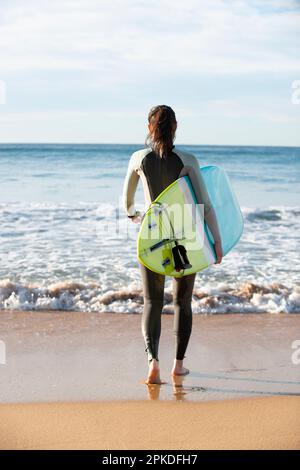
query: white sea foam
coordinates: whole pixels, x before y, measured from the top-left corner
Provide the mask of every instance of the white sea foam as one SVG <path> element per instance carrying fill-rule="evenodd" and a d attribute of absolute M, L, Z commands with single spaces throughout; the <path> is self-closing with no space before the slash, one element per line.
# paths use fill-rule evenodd
<path fill-rule="evenodd" d="M 0 269 L 0 308 L 32 310 L 39 309 L 52 309 L 131 312 L 141 311 L 142 303 L 140 276 L 136 255 L 136 238 L 138 226 L 129 222 L 124 215 L 116 215 L 116 206 L 106 203 L 54 203 L 2 203 L 0 207 L 1 239 L 2 255 Z M 250 312 L 299 312 L 299 268 L 295 260 L 298 252 L 300 227 L 300 209 L 296 207 L 270 207 L 262 209 L 242 208 L 245 224 L 244 232 L 237 246 L 225 257 L 220 265 L 214 265 L 197 274 L 193 304 L 195 313 L 216 313 L 233 311 Z M 103 233 L 98 226 L 117 221 L 119 233 L 112 230 Z M 166 294 L 170 290 L 171 280 L 166 278 Z M 171 310 L 170 305 L 166 302 L 165 311 Z"/>
<path fill-rule="evenodd" d="M 142 313 L 143 300 L 141 284 L 133 283 L 121 289 L 106 289 L 100 284 L 84 284 L 76 282 L 64 282 L 42 286 L 35 284 L 26 285 L 15 283 L 9 280 L 0 281 L 0 308 L 15 310 L 63 310 L 97 312 Z M 258 313 L 262 312 L 279 313 L 300 313 L 300 284 L 291 288 L 281 284 L 264 285 L 249 283 L 241 283 L 234 286 L 222 285 L 220 289 L 216 286 L 211 286 L 201 289 L 195 285 L 192 302 L 193 312 L 206 314 L 217 313 Z M 170 282 L 166 285 L 164 301 L 164 313 L 173 313 L 172 298 L 172 291 Z"/>

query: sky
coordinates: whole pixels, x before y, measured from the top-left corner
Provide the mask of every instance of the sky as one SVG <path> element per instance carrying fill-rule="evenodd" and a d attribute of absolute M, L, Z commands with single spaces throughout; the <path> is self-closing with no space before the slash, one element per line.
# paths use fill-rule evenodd
<path fill-rule="evenodd" d="M 247 145 L 277 145 L 300 146 L 300 1 L 290 0 L 84 0 L 0 0 L 0 142 L 134 143 L 144 145 L 147 129 L 147 115 L 152 106 L 165 103 L 174 109 L 177 119 L 176 144 Z"/>

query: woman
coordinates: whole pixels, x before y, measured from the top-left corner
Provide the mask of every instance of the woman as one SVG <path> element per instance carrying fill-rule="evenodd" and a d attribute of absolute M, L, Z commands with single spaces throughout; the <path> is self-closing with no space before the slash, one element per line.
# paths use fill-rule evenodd
<path fill-rule="evenodd" d="M 181 176 L 189 175 L 198 203 L 204 205 L 204 217 L 214 239 L 217 258 L 216 263 L 220 263 L 222 259 L 222 251 L 219 231 L 214 211 L 212 207 L 199 169 L 199 165 L 195 156 L 189 153 L 178 150 L 173 143 L 177 126 L 176 116 L 172 108 L 165 105 L 159 105 L 152 108 L 148 115 L 148 133 L 145 143 L 147 148 L 134 152 L 131 156 L 124 184 L 123 193 L 124 209 L 133 222 L 137 223 L 141 221 L 139 212 L 134 209 L 134 196 L 140 177 L 142 181 L 146 203 L 149 205 L 164 189 Z M 165 276 L 154 272 L 139 263 L 142 277 L 144 304 L 142 319 L 142 329 L 148 360 L 149 369 L 146 384 L 161 383 L 159 367 L 158 351 L 161 328 L 161 315 L 163 304 Z M 191 304 L 193 288 L 196 274 L 192 274 L 173 279 L 174 329 L 175 341 L 175 357 L 171 375 L 185 375 L 189 373 L 188 369 L 183 366 L 183 361 L 190 337 L 192 326 L 192 313 Z"/>

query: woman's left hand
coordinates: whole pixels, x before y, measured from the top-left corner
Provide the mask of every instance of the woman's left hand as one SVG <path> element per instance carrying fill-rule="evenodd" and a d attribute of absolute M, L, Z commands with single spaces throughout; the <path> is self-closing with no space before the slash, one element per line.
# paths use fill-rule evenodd
<path fill-rule="evenodd" d="M 216 264 L 220 264 L 222 260 L 222 248 L 221 241 L 216 241 L 214 245 L 217 258 L 216 262 L 214 263 Z"/>

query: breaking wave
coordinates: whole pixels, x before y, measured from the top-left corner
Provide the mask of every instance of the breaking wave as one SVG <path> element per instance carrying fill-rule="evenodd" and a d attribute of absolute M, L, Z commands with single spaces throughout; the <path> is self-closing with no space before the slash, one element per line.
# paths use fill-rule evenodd
<path fill-rule="evenodd" d="M 2 280 L 0 284 L 0 309 L 17 310 L 51 310 L 81 311 L 90 312 L 141 313 L 143 306 L 143 297 L 141 287 L 136 285 L 117 290 L 104 290 L 100 284 L 94 283 L 86 284 L 71 281 L 54 283 L 46 286 L 35 284 L 26 284 L 16 283 L 9 280 Z M 264 285 L 247 282 L 235 286 L 225 285 L 221 283 L 204 289 L 195 288 L 192 301 L 193 313 L 198 314 L 241 313 L 300 313 L 300 285 L 289 287 L 281 283 L 275 283 Z M 172 290 L 169 286 L 165 291 L 163 313 L 173 313 L 172 300 Z"/>

